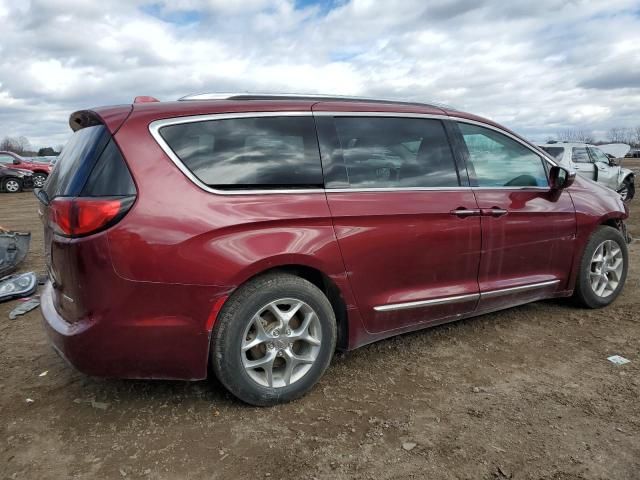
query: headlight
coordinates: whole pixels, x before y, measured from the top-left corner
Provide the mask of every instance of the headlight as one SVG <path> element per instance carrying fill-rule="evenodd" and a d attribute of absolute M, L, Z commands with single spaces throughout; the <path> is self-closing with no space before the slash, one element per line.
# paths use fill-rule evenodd
<path fill-rule="evenodd" d="M 25 296 L 34 293 L 37 287 L 37 278 L 35 272 L 29 272 L 29 273 L 13 275 L 0 279 L 0 301 L 11 298 L 15 298 Z"/>

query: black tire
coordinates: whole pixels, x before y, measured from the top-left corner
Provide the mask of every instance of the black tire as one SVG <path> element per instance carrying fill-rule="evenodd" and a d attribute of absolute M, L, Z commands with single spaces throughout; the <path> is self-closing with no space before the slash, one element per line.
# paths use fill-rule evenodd
<path fill-rule="evenodd" d="M 20 179 L 10 177 L 12 178 L 8 178 L 4 179 L 2 186 L 2 190 L 5 192 L 10 193 L 17 193 L 22 191 L 22 183 Z M 13 186 L 17 183 L 17 189 Z"/>
<path fill-rule="evenodd" d="M 330 302 L 320 289 L 308 281 L 294 275 L 285 273 L 272 273 L 253 279 L 242 286 L 228 299 L 218 317 L 211 338 L 211 359 L 214 372 L 221 383 L 235 396 L 246 403 L 257 406 L 268 406 L 291 401 L 302 396 L 314 386 L 330 364 L 335 349 L 337 332 L 335 316 Z M 245 333 L 252 323 L 252 319 L 269 303 L 284 298 L 290 298 L 302 301 L 316 313 L 321 333 L 321 340 L 315 361 L 304 375 L 294 382 L 276 388 L 260 384 L 251 377 L 245 368 L 241 348 Z"/>
<path fill-rule="evenodd" d="M 626 242 L 621 232 L 613 227 L 607 226 L 600 226 L 592 235 L 586 246 L 581 259 L 576 286 L 574 294 L 574 298 L 580 306 L 593 309 L 605 307 L 613 302 L 623 289 L 628 270 L 628 251 Z M 608 240 L 615 242 L 621 251 L 623 263 L 622 272 L 617 287 L 609 294 L 605 296 L 600 296 L 595 293 L 590 280 L 592 269 L 592 258 L 596 250 L 601 244 Z"/>
<path fill-rule="evenodd" d="M 44 173 L 39 172 L 33 174 L 33 179 L 34 187 L 37 188 L 41 188 L 46 180 L 48 176 Z"/>
<path fill-rule="evenodd" d="M 619 191 L 621 194 L 624 202 L 626 203 L 630 202 L 633 198 L 635 194 L 635 183 L 633 177 L 628 177 L 624 179 L 623 184 Z M 622 192 L 627 192 L 623 195 Z"/>

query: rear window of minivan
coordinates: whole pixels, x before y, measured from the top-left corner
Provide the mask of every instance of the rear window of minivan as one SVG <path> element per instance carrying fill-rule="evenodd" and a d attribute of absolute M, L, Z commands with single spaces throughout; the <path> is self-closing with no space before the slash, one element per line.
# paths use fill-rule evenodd
<path fill-rule="evenodd" d="M 314 123 L 312 117 L 283 116 L 208 120 L 170 125 L 160 128 L 159 133 L 176 156 L 196 178 L 209 187 L 220 189 L 275 188 L 301 188 L 322 187 L 323 179 L 320 158 Z"/>
<path fill-rule="evenodd" d="M 59 196 L 70 196 L 77 195 L 83 187 L 88 175 L 94 164 L 96 159 L 106 147 L 111 137 L 105 126 L 99 125 L 89 127 L 76 131 L 63 149 L 54 168 L 43 189 L 50 200 Z"/>

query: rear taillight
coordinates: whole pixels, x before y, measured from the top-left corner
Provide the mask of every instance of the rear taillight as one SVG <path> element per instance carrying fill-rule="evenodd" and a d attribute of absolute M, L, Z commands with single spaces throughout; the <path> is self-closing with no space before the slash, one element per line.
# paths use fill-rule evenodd
<path fill-rule="evenodd" d="M 69 237 L 75 237 L 84 236 L 98 232 L 116 223 L 124 216 L 134 203 L 135 195 L 125 197 L 105 197 L 93 198 L 89 197 L 57 198 L 50 203 L 48 208 L 50 225 L 57 234 Z"/>

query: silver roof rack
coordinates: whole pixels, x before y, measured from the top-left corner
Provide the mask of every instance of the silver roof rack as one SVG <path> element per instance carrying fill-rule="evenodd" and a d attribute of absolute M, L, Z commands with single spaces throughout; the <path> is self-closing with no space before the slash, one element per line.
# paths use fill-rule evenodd
<path fill-rule="evenodd" d="M 186 95 L 177 100 L 182 101 L 222 100 L 302 100 L 315 101 L 346 101 L 376 103 L 384 103 L 402 105 L 425 106 L 429 106 L 454 110 L 454 108 L 445 104 L 434 102 L 411 102 L 377 98 L 351 96 L 316 94 L 284 93 L 253 93 L 246 92 L 242 93 L 202 93 Z"/>

